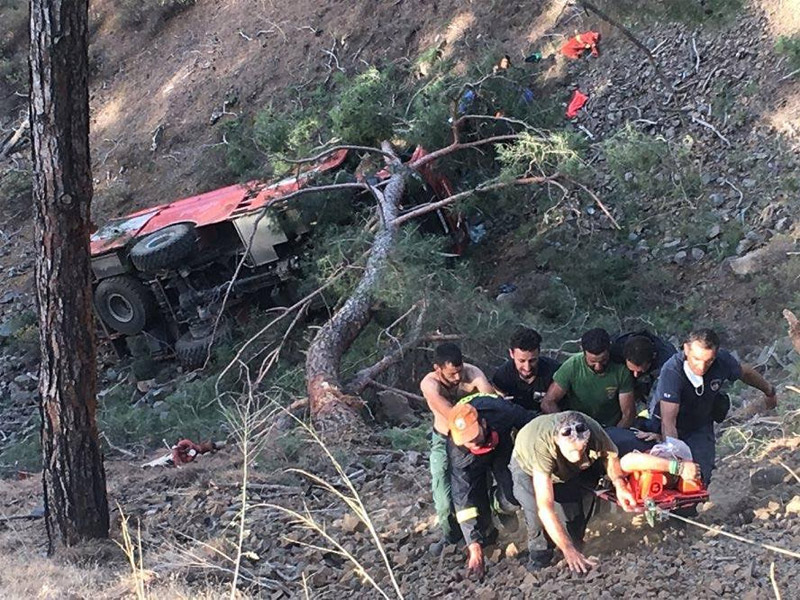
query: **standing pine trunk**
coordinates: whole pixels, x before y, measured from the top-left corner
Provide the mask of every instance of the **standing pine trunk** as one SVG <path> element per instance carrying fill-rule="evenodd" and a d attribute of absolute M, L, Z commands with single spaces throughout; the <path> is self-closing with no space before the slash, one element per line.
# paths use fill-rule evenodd
<path fill-rule="evenodd" d="M 30 41 L 31 96 L 30 118 L 34 166 L 34 190 L 36 245 L 36 283 L 38 300 L 41 359 L 39 386 L 44 463 L 43 476 L 46 522 L 51 552 L 57 530 L 60 543 L 69 547 L 82 539 L 108 537 L 109 520 L 104 469 L 96 424 L 96 372 L 91 295 L 89 244 L 92 189 L 89 141 L 87 0 L 31 0 Z"/>

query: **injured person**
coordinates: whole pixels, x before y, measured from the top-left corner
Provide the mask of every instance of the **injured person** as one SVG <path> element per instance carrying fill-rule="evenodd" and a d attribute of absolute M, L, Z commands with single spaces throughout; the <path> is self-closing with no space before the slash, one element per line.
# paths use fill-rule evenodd
<path fill-rule="evenodd" d="M 625 474 L 636 504 L 634 512 L 643 513 L 651 526 L 658 520 L 664 519 L 667 513 L 685 516 L 696 514 L 696 505 L 708 500 L 708 493 L 702 482 L 702 474 L 700 465 L 694 462 L 690 449 L 686 443 L 675 438 L 668 437 L 665 441 L 657 443 L 648 453 L 634 451 L 621 458 L 620 467 Z M 598 491 L 598 495 L 612 501 L 617 501 L 616 495 L 611 489 Z M 658 438 L 657 434 L 647 434 L 639 432 L 639 436 L 654 436 Z"/>
<path fill-rule="evenodd" d="M 671 475 L 670 487 L 676 487 L 679 480 L 688 481 L 698 481 L 701 477 L 699 464 L 692 462 L 691 451 L 686 443 L 676 438 L 667 437 L 665 441 L 657 443 L 648 453 L 634 451 L 620 458 L 620 466 L 626 474 L 649 471 L 654 472 L 659 472 Z M 640 433 L 637 437 L 647 436 L 648 441 L 655 441 L 660 437 L 656 434 Z"/>

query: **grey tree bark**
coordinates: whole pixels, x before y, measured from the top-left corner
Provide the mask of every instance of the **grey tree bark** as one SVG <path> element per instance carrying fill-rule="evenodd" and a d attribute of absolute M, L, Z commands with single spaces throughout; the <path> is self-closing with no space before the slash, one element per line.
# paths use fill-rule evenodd
<path fill-rule="evenodd" d="M 374 302 L 374 294 L 390 253 L 394 246 L 398 229 L 397 218 L 399 204 L 405 188 L 405 180 L 402 174 L 394 173 L 383 192 L 375 190 L 381 218 L 380 228 L 373 242 L 364 273 L 355 290 L 344 304 L 318 332 L 308 350 L 306 364 L 306 378 L 310 409 L 315 421 L 323 433 L 332 435 L 342 442 L 358 434 L 359 424 L 363 425 L 358 410 L 361 402 L 357 397 L 348 395 L 342 389 L 339 373 L 342 356 L 371 318 L 370 310 Z"/>
<path fill-rule="evenodd" d="M 108 537 L 109 519 L 105 475 L 96 422 L 96 356 L 92 310 L 89 243 L 92 184 L 89 148 L 88 57 L 88 0 L 31 0 L 30 38 L 31 96 L 29 117 L 33 152 L 35 225 L 37 243 L 35 275 L 38 301 L 41 361 L 39 382 L 45 511 L 51 553 L 57 545 L 71 546 L 83 539 Z"/>

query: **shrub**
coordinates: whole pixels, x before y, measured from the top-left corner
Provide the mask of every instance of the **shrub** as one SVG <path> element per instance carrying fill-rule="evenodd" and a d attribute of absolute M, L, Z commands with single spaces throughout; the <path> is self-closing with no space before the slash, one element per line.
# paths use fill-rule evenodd
<path fill-rule="evenodd" d="M 775 46 L 777 52 L 786 56 L 789 67 L 792 70 L 800 69 L 800 35 L 795 35 L 790 37 L 784 36 L 780 36 L 777 41 Z"/>
<path fill-rule="evenodd" d="M 415 427 L 408 428 L 394 427 L 385 430 L 381 432 L 381 436 L 385 442 L 389 444 L 393 450 L 411 450 L 421 452 L 427 451 L 429 444 L 428 439 L 430 427 L 426 422 Z"/>
<path fill-rule="evenodd" d="M 338 96 L 336 104 L 330 113 L 333 134 L 347 143 L 373 145 L 392 136 L 392 128 L 395 115 L 392 103 L 394 96 L 393 84 L 389 76 L 373 67 L 349 81 L 341 81 L 342 89 Z"/>
<path fill-rule="evenodd" d="M 624 189 L 641 192 L 653 196 L 690 198 L 701 190 L 701 181 L 698 173 L 690 158 L 689 151 L 694 141 L 688 136 L 679 143 L 671 142 L 660 136 L 650 136 L 642 133 L 629 124 L 601 144 L 609 170 Z"/>

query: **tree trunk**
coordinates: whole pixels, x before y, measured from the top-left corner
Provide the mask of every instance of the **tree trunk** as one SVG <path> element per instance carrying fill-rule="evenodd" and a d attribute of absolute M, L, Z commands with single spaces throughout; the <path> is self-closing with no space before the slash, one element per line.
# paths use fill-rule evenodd
<path fill-rule="evenodd" d="M 342 392 L 339 371 L 342 356 L 369 321 L 371 307 L 374 301 L 374 293 L 395 242 L 398 226 L 396 222 L 399 202 L 403 194 L 405 183 L 403 175 L 396 172 L 391 178 L 383 193 L 376 191 L 381 217 L 381 226 L 374 240 L 364 273 L 357 287 L 341 308 L 320 330 L 309 347 L 306 363 L 306 378 L 311 414 L 321 431 L 343 441 L 358 434 L 363 424 L 358 411 L 360 400 Z"/>
<path fill-rule="evenodd" d="M 35 277 L 38 297 L 41 362 L 39 380 L 45 511 L 50 550 L 54 549 L 53 532 L 58 531 L 60 543 L 69 547 L 82 539 L 108 537 L 109 520 L 104 469 L 95 418 L 96 406 L 96 374 L 94 328 L 92 312 L 89 245 L 92 186 L 89 143 L 87 0 L 31 0 L 31 89 L 30 120 L 33 151 L 35 222 L 37 249 Z"/>

